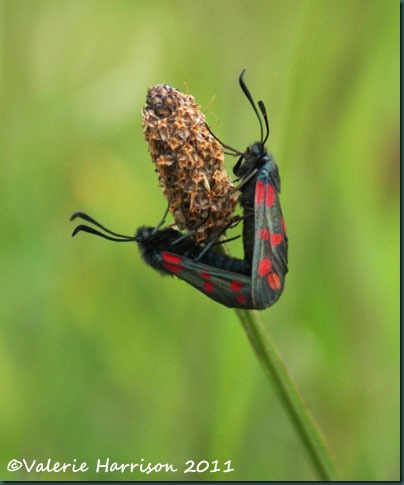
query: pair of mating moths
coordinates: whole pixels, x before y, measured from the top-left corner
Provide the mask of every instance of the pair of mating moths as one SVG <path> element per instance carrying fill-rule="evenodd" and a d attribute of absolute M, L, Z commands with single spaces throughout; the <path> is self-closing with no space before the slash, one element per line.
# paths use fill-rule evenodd
<path fill-rule="evenodd" d="M 178 228 L 187 230 L 185 234 L 171 227 L 162 227 L 165 217 L 157 227 L 143 226 L 137 229 L 135 236 L 126 236 L 109 230 L 89 216 L 81 212 L 74 213 L 71 219 L 82 218 L 105 232 L 83 224 L 76 227 L 73 234 L 83 231 L 115 241 L 123 242 L 136 241 L 146 263 L 164 275 L 173 275 L 185 281 L 212 299 L 230 308 L 237 308 L 262 310 L 275 303 L 283 292 L 287 270 L 288 240 L 279 200 L 280 180 L 278 168 L 274 160 L 265 147 L 269 132 L 267 113 L 262 101 L 258 102 L 259 112 L 245 83 L 243 70 L 239 78 L 240 85 L 258 118 L 261 132 L 260 141 L 252 144 L 243 153 L 219 142 L 207 126 L 204 117 L 192 96 L 183 94 L 165 84 L 154 86 L 148 90 L 147 102 L 143 112 L 143 128 L 163 191 Z M 214 246 L 226 229 L 241 220 L 243 224 L 244 260 L 222 254 Z M 240 157 L 233 169 L 238 181 L 237 189 L 230 183 L 224 168 L 224 147 L 230 155 Z M 244 214 L 240 217 L 232 215 L 238 198 Z"/>

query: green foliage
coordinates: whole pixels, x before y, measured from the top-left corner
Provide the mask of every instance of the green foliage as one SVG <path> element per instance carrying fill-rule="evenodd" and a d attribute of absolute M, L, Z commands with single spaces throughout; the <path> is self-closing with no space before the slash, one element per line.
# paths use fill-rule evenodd
<path fill-rule="evenodd" d="M 166 208 L 141 131 L 141 111 L 148 87 L 162 81 L 193 94 L 204 108 L 217 95 L 207 115 L 216 134 L 226 143 L 241 149 L 258 138 L 258 124 L 236 81 L 242 67 L 247 67 L 246 79 L 254 96 L 265 101 L 270 118 L 271 134 L 268 147 L 278 161 L 283 185 L 281 197 L 290 239 L 290 270 L 283 298 L 263 314 L 288 366 L 332 448 L 342 476 L 348 480 L 398 480 L 399 472 L 399 2 L 348 0 L 254 0 L 160 0 L 6 1 L 1 3 L 1 210 L 0 403 L 0 479 L 273 480 L 308 480 L 316 478 L 298 438 L 256 360 L 234 312 L 216 304 L 178 280 L 161 277 L 142 262 L 134 245 L 119 245 L 83 235 L 72 241 L 69 217 L 74 210 L 84 210 L 119 232 L 131 233 L 141 224 L 156 224 Z M 94 462 L 109 457 L 112 461 L 184 464 L 188 460 L 232 460 L 233 474 L 95 474 Z M 87 462 L 91 469 L 87 474 L 6 473 L 6 464 L 11 458 Z M 239 242 L 229 244 L 233 254 L 241 254 Z"/>

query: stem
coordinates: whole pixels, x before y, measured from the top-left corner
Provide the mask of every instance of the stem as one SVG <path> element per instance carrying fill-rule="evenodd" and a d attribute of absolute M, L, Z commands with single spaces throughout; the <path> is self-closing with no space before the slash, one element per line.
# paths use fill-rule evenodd
<path fill-rule="evenodd" d="M 311 459 L 322 480 L 331 481 L 339 480 L 331 455 L 311 415 L 272 341 L 270 335 L 257 311 L 237 310 L 236 311 L 255 352 L 266 373 L 274 383 L 279 396 Z"/>

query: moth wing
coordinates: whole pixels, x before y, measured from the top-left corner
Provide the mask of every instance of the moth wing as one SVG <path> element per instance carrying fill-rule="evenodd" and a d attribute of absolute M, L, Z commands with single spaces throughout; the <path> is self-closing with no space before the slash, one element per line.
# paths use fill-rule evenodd
<path fill-rule="evenodd" d="M 275 303 L 282 293 L 284 286 L 287 271 L 288 243 L 285 224 L 282 214 L 276 182 L 272 180 L 269 171 L 263 171 L 257 178 L 255 193 L 255 209 L 254 246 L 252 272 L 252 299 L 255 308 L 260 309 L 266 308 Z"/>
<path fill-rule="evenodd" d="M 231 308 L 240 308 L 249 309 L 253 308 L 251 293 L 251 278 L 245 275 L 228 271 L 212 266 L 197 262 L 189 258 L 165 251 L 161 253 L 161 264 L 165 270 L 191 285 L 212 299 L 219 303 Z"/>

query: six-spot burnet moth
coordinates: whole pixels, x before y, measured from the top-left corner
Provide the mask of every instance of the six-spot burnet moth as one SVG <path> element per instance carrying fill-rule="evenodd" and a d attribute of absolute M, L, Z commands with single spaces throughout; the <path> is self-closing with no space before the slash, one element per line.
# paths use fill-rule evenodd
<path fill-rule="evenodd" d="M 251 286 L 250 267 L 246 261 L 221 254 L 209 247 L 204 247 L 195 242 L 190 236 L 186 237 L 175 229 L 168 227 L 159 229 L 162 223 L 155 227 L 149 227 L 143 226 L 137 229 L 135 236 L 127 236 L 111 231 L 86 214 L 78 211 L 72 215 L 71 219 L 80 218 L 91 223 L 104 231 L 104 233 L 87 225 L 78 225 L 73 232 L 73 236 L 82 231 L 97 235 L 109 240 L 121 242 L 137 241 L 141 255 L 146 263 L 164 275 L 173 275 L 193 286 L 210 298 L 230 308 L 237 308 L 250 309 L 254 308 L 251 298 Z"/>
<path fill-rule="evenodd" d="M 223 145 L 226 149 L 231 150 L 233 155 L 241 155 L 233 169 L 234 174 L 238 177 L 240 194 L 239 200 L 243 210 L 243 236 L 244 258 L 251 265 L 252 293 L 253 307 L 257 309 L 265 308 L 276 302 L 284 289 L 285 277 L 288 270 L 287 264 L 288 256 L 288 241 L 285 224 L 279 200 L 280 186 L 280 180 L 279 171 L 274 159 L 268 152 L 265 145 L 269 135 L 269 125 L 265 106 L 262 101 L 258 101 L 259 108 L 265 123 L 265 136 L 262 119 L 249 90 L 244 81 L 245 68 L 240 75 L 239 80 L 240 86 L 250 103 L 259 120 L 261 136 L 260 141 L 248 146 L 244 153 L 237 150 L 227 145 Z"/>

